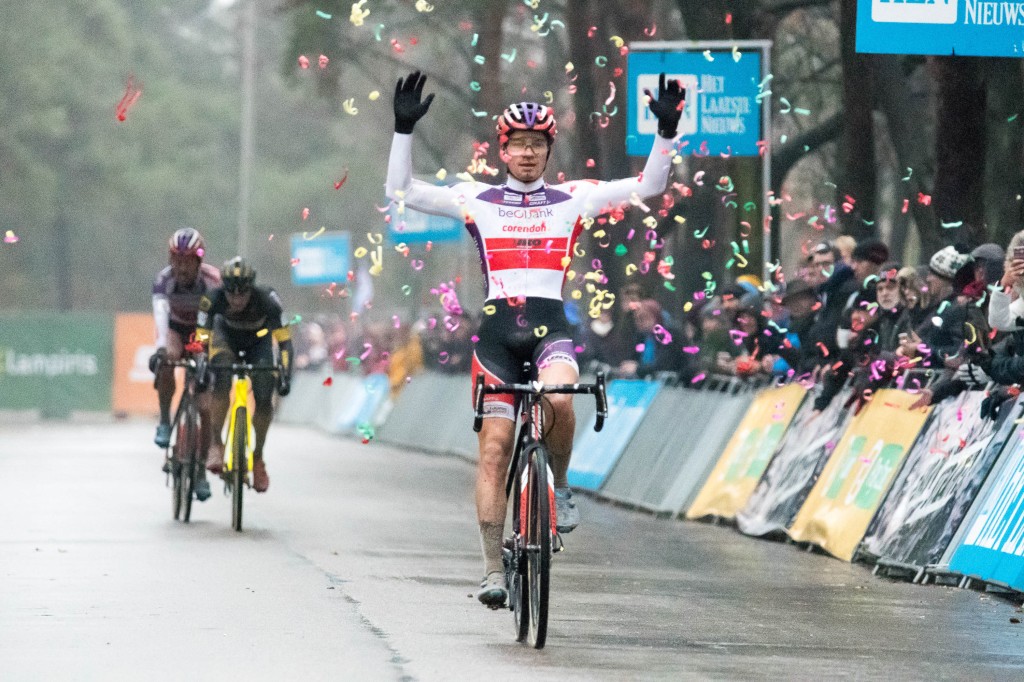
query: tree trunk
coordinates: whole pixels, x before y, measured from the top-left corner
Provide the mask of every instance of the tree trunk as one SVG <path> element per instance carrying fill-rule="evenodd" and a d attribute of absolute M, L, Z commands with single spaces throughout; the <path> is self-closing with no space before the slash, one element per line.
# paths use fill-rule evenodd
<path fill-rule="evenodd" d="M 938 76 L 939 94 L 936 151 L 937 170 L 933 202 L 936 214 L 943 225 L 943 235 L 947 242 L 967 242 L 976 245 L 985 241 L 984 212 L 985 207 L 986 93 L 981 60 L 965 57 L 940 57 L 935 60 Z M 961 222 L 963 227 L 947 227 Z"/>
<path fill-rule="evenodd" d="M 487 116 L 474 117 L 476 136 L 479 141 L 493 142 L 495 138 L 493 116 L 501 113 L 508 104 L 505 99 L 501 72 L 504 19 L 509 7 L 508 3 L 496 0 L 479 3 L 475 10 L 475 23 L 479 32 L 478 52 L 485 60 L 483 65 L 479 67 L 479 81 L 481 88 L 478 94 L 476 110 L 487 112 Z M 496 143 L 491 145 L 487 159 L 489 164 L 494 167 L 502 167 Z"/>
<path fill-rule="evenodd" d="M 592 13 L 591 0 L 568 0 L 566 8 L 567 32 L 569 44 L 570 58 L 574 66 L 576 93 L 571 97 L 575 119 L 574 133 L 572 145 L 577 152 L 574 158 L 581 166 L 588 159 L 598 159 L 600 155 L 600 140 L 602 136 L 595 134 L 592 128 L 589 116 L 595 101 L 595 90 L 593 73 L 594 61 L 597 54 L 594 42 L 600 39 L 596 36 L 588 39 L 587 34 L 593 18 Z"/>
<path fill-rule="evenodd" d="M 1023 123 L 1020 119 L 1020 106 L 1024 99 L 1024 75 L 1017 59 L 987 59 L 988 75 L 988 155 L 986 183 L 988 191 L 986 210 L 988 239 L 1005 246 L 1016 231 L 1023 229 L 1021 207 L 1024 203 L 1016 198 L 1024 189 L 1024 137 L 1021 132 Z"/>
<path fill-rule="evenodd" d="M 855 48 L 856 0 L 842 0 L 840 10 L 841 55 L 843 74 L 843 131 L 839 148 L 840 167 L 837 192 L 837 205 L 848 207 L 841 209 L 839 214 L 842 232 L 853 236 L 858 240 L 875 235 L 874 220 L 875 216 L 876 174 L 874 148 L 872 60 L 870 56 L 858 54 Z"/>

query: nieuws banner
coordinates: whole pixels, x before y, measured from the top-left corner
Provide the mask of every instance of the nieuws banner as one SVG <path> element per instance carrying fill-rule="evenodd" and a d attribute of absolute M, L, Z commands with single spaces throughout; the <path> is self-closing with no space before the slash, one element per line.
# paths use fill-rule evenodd
<path fill-rule="evenodd" d="M 787 430 L 768 467 L 744 508 L 736 516 L 738 528 L 747 535 L 763 535 L 786 530 L 791 524 L 852 417 L 852 413 L 845 405 L 853 390 L 845 389 L 837 394 L 825 410 L 815 417 L 813 396 L 809 396 L 798 412 L 791 427 Z"/>
<path fill-rule="evenodd" d="M 917 399 L 917 395 L 894 389 L 884 389 L 877 392 L 872 399 L 851 422 L 792 524 L 788 534 L 795 540 L 815 543 L 838 558 L 851 560 L 890 484 L 928 417 L 932 408 L 913 410 L 908 409 Z"/>
<path fill-rule="evenodd" d="M 607 385 L 608 415 L 603 431 L 599 433 L 593 431 L 594 417 L 576 443 L 568 475 L 570 485 L 595 490 L 600 488 L 616 463 L 661 388 L 661 383 L 638 380 L 614 380 Z"/>
<path fill-rule="evenodd" d="M 7 314 L 0 315 L 0 409 L 15 410 L 36 410 L 44 417 L 66 417 L 75 411 L 109 412 L 111 405 L 111 385 L 113 330 L 112 315 L 95 312 L 71 313 L 50 312 Z"/>
<path fill-rule="evenodd" d="M 950 571 L 1010 586 L 1018 590 L 1024 590 L 1024 429 L 1018 420 L 1009 421 L 1013 429 L 990 475 L 994 477 L 993 481 L 985 486 L 980 497 L 976 499 L 971 521 L 950 561 Z M 1011 414 L 1018 414 L 1015 409 Z"/>
<path fill-rule="evenodd" d="M 782 387 L 765 390 L 756 397 L 705 483 L 685 515 L 688 520 L 711 515 L 732 518 L 745 504 L 758 482 L 806 394 L 806 390 L 798 384 L 790 384 Z"/>
<path fill-rule="evenodd" d="M 926 566 L 939 561 L 998 455 L 1007 434 L 1000 439 L 993 439 L 998 423 L 981 417 L 980 408 L 986 396 L 985 391 L 970 391 L 936 405 L 924 430 L 912 449 L 864 538 L 862 549 L 874 556 L 905 565 Z M 1007 409 L 1002 411 L 1002 421 L 1006 421 Z"/>

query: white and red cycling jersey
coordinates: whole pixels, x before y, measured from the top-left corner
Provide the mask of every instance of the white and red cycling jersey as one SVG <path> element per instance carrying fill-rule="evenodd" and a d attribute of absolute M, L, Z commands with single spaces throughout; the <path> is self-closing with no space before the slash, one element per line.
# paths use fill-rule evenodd
<path fill-rule="evenodd" d="M 478 182 L 463 182 L 450 186 L 438 186 L 412 178 L 412 135 L 395 133 L 390 154 L 386 190 L 388 197 L 418 211 L 463 220 L 478 248 L 485 283 L 487 300 L 541 298 L 561 300 L 565 276 L 573 256 L 573 247 L 583 228 L 584 221 L 629 202 L 657 195 L 665 190 L 671 169 L 673 142 L 658 135 L 641 176 L 612 181 L 580 180 L 551 185 L 540 179 L 527 185 L 510 176 L 502 186 Z"/>

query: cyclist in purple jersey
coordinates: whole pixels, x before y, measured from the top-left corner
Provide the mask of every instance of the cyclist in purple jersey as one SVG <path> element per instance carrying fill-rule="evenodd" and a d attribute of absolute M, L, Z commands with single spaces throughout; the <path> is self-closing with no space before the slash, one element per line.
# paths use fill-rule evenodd
<path fill-rule="evenodd" d="M 551 108 L 532 102 L 513 103 L 498 119 L 499 150 L 508 170 L 505 184 L 495 186 L 473 181 L 444 187 L 412 179 L 412 132 L 417 121 L 426 114 L 434 95 L 421 98 L 426 77 L 416 71 L 397 83 L 394 101 L 395 129 L 389 160 L 386 193 L 403 211 L 406 206 L 423 212 L 462 219 L 478 247 L 487 299 L 474 357 L 474 375 L 483 371 L 489 383 L 510 383 L 526 379 L 520 376 L 524 361 L 531 361 L 539 380 L 548 384 L 574 383 L 579 379 L 574 347 L 562 306 L 562 289 L 580 232 L 602 213 L 631 201 L 661 194 L 667 185 L 685 92 L 677 81 L 668 82 L 662 73 L 657 100 L 648 90 L 649 107 L 658 120 L 658 134 L 643 172 L 638 177 L 606 182 L 583 180 L 550 185 L 543 178 L 557 129 Z M 484 410 L 486 419 L 480 432 L 476 500 L 486 575 L 477 596 L 487 606 L 501 606 L 507 598 L 501 556 L 506 503 L 504 484 L 512 451 L 516 416 L 511 396 L 488 396 Z M 556 489 L 557 525 L 560 532 L 570 532 L 580 521 L 567 481 L 575 424 L 571 396 L 545 396 L 545 421 Z"/>
<path fill-rule="evenodd" d="M 160 412 L 160 418 L 154 442 L 163 449 L 169 445 L 171 432 L 170 417 L 170 406 L 176 387 L 174 368 L 161 363 L 165 361 L 173 362 L 182 358 L 186 344 L 194 340 L 200 300 L 207 292 L 220 286 L 220 274 L 218 269 L 202 262 L 205 252 L 205 241 L 198 231 L 188 226 L 176 231 L 169 240 L 169 265 L 159 272 L 154 280 L 152 301 L 156 332 L 156 352 L 150 357 L 150 370 L 156 372 Z M 205 458 L 211 435 L 207 426 L 209 415 L 209 396 L 200 396 L 198 405 L 201 413 L 201 456 Z M 204 502 L 210 495 L 209 485 L 204 476 L 196 484 L 197 499 Z"/>

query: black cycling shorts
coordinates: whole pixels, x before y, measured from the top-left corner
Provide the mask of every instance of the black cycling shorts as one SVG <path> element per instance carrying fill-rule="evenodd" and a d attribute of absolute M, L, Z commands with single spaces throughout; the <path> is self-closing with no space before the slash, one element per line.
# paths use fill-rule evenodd
<path fill-rule="evenodd" d="M 484 316 L 477 334 L 479 339 L 474 350 L 472 375 L 474 387 L 476 375 L 481 372 L 485 375 L 485 382 L 491 384 L 524 382 L 536 378 L 538 371 L 553 364 L 567 364 L 579 371 L 571 328 L 565 316 L 562 301 L 543 298 L 527 298 L 524 304 L 512 306 L 506 300 L 488 301 L 484 306 L 495 306 L 494 314 Z M 516 407 L 512 394 L 492 394 L 485 397 L 484 416 L 505 418 L 516 421 Z M 531 362 L 530 376 L 524 375 L 523 368 L 525 362 Z"/>

